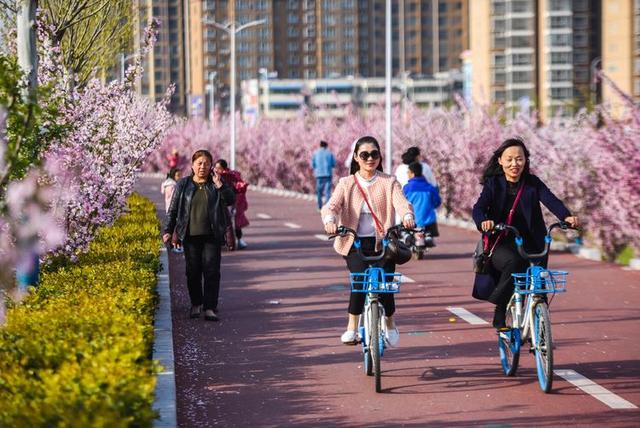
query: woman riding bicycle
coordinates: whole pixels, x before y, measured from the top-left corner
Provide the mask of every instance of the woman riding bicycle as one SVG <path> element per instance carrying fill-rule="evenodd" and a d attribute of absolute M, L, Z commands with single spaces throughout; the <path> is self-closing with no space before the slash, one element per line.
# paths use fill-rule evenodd
<path fill-rule="evenodd" d="M 529 152 L 521 139 L 512 138 L 506 140 L 494 152 L 484 170 L 481 181 L 483 189 L 473 208 L 473 219 L 480 231 L 489 232 L 497 223 L 505 223 L 519 193 L 521 194 L 513 214 L 511 224 L 519 230 L 524 240 L 524 249 L 530 253 L 538 253 L 544 249 L 544 238 L 546 234 L 546 228 L 540 204 L 541 202 L 558 218 L 565 221 L 574 227 L 578 227 L 578 220 L 538 177 L 530 173 Z M 499 329 L 504 328 L 506 307 L 514 291 L 512 273 L 523 272 L 529 265 L 518 253 L 513 234 L 507 234 L 500 237 L 491 257 L 491 263 L 495 273 L 497 286 L 487 300 L 496 305 L 493 321 L 493 327 Z M 546 266 L 547 256 L 539 264 Z"/>
<path fill-rule="evenodd" d="M 393 226 L 396 210 L 403 220 L 403 225 L 408 228 L 415 227 L 414 217 L 412 207 L 405 197 L 400 186 L 395 177 L 382 173 L 382 161 L 379 143 L 374 137 L 364 136 L 355 141 L 349 176 L 341 178 L 330 198 L 321 211 L 322 218 L 326 233 L 335 235 L 338 223 L 355 230 L 361 239 L 362 253 L 366 256 L 372 256 L 380 246 L 379 242 L 384 236 L 387 229 Z M 348 322 L 347 329 L 341 337 L 341 341 L 346 344 L 355 344 L 358 340 L 357 333 L 359 317 L 362 313 L 365 301 L 365 294 L 351 292 L 348 310 Z M 353 235 L 337 236 L 333 248 L 344 257 L 349 271 L 353 273 L 364 272 L 369 265 L 358 256 L 357 250 L 353 247 L 354 239 Z M 380 294 L 380 300 L 385 310 L 385 337 L 390 346 L 397 346 L 399 339 L 399 333 L 393 319 L 395 303 L 393 294 Z M 395 263 L 387 260 L 382 266 L 386 273 L 395 273 Z"/>

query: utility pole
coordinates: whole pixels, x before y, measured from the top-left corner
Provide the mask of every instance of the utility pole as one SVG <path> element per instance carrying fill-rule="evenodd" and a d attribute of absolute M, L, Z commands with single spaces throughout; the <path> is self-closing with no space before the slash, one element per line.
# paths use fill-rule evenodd
<path fill-rule="evenodd" d="M 35 23 L 37 4 L 37 0 L 20 0 L 17 13 L 17 36 L 18 64 L 27 77 L 28 85 L 23 96 L 28 97 L 33 96 L 37 88 L 37 72 L 38 60 L 36 44 L 36 36 Z"/>

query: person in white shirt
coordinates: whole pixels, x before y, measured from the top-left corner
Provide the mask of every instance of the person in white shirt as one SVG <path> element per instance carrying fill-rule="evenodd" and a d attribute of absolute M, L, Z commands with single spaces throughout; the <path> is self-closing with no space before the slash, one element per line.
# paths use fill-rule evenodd
<path fill-rule="evenodd" d="M 408 165 L 419 160 L 422 166 L 422 175 L 425 177 L 426 181 L 435 187 L 438 187 L 436 179 L 430 166 L 425 162 L 420 159 L 420 148 L 413 146 L 406 150 L 402 155 L 402 161 L 403 163 L 396 168 L 395 175 L 399 183 L 403 186 L 407 184 L 409 180 L 408 173 Z"/>

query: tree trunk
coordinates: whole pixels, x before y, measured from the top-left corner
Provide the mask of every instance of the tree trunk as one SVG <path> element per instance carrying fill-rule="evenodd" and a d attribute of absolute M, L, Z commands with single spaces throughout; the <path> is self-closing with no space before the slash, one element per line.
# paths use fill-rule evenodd
<path fill-rule="evenodd" d="M 28 85 L 24 94 L 25 98 L 33 96 L 37 87 L 37 71 L 38 59 L 36 47 L 36 26 L 35 17 L 37 6 L 37 0 L 20 0 L 18 7 L 17 20 L 17 35 L 18 63 L 28 79 Z"/>

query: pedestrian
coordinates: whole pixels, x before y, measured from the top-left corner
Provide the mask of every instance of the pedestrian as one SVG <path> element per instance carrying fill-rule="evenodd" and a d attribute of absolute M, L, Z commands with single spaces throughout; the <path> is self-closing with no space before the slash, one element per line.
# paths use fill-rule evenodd
<path fill-rule="evenodd" d="M 214 169 L 234 190 L 236 194 L 236 199 L 234 205 L 229 207 L 229 215 L 233 220 L 235 237 L 238 241 L 237 248 L 240 250 L 247 248 L 247 244 L 243 239 L 243 228 L 247 227 L 250 223 L 246 215 L 248 208 L 248 202 L 246 194 L 249 185 L 243 180 L 240 171 L 228 169 L 228 163 L 223 158 L 216 161 Z"/>
<path fill-rule="evenodd" d="M 180 178 L 181 174 L 179 170 L 175 167 L 170 169 L 166 176 L 166 178 L 161 185 L 161 192 L 164 196 L 165 204 L 165 212 L 168 212 L 169 207 L 177 182 Z"/>
<path fill-rule="evenodd" d="M 198 150 L 192 155 L 191 168 L 191 175 L 184 177 L 177 182 L 175 189 L 163 227 L 163 241 L 167 244 L 175 230 L 179 243 L 184 248 L 187 282 L 191 304 L 190 318 L 198 318 L 204 308 L 204 320 L 218 321 L 217 311 L 220 282 L 221 247 L 224 242 L 224 234 L 226 226 L 226 217 L 223 210 L 235 202 L 235 191 L 212 169 L 213 157 L 207 150 Z"/>
<path fill-rule="evenodd" d="M 428 243 L 429 246 L 434 246 L 433 237 L 439 235 L 436 220 L 436 213 L 435 209 L 441 205 L 441 200 L 438 188 L 427 181 L 422 172 L 422 164 L 416 161 L 408 165 L 408 182 L 403 188 L 403 192 L 413 207 L 415 215 L 415 220 L 417 227 L 425 229 L 432 238 Z"/>
<path fill-rule="evenodd" d="M 332 180 L 332 171 L 336 164 L 336 161 L 334 156 L 328 148 L 328 143 L 325 141 L 320 141 L 320 148 L 315 151 L 312 156 L 311 165 L 313 169 L 316 181 L 317 207 L 319 211 L 328 200 L 331 194 Z"/>
<path fill-rule="evenodd" d="M 171 169 L 173 168 L 177 168 L 180 160 L 178 152 L 176 148 L 173 148 L 170 154 L 167 154 L 166 158 L 168 163 L 168 167 Z"/>
<path fill-rule="evenodd" d="M 365 256 L 373 255 L 381 239 L 396 220 L 394 214 L 397 210 L 403 220 L 403 225 L 408 228 L 415 227 L 414 217 L 412 209 L 395 177 L 383 173 L 379 142 L 374 137 L 365 136 L 356 140 L 349 175 L 340 179 L 331 197 L 321 210 L 322 219 L 326 234 L 336 234 L 338 224 L 354 229 L 361 238 L 362 252 Z M 347 330 L 340 336 L 343 344 L 354 344 L 358 342 L 357 331 L 359 317 L 363 310 L 366 294 L 352 292 L 350 296 Z M 350 272 L 364 272 L 369 265 L 357 255 L 353 236 L 337 237 L 334 244 L 334 250 L 343 256 Z M 393 294 L 381 294 L 380 299 L 385 311 L 383 327 L 385 331 L 385 338 L 390 346 L 397 346 L 399 341 L 399 332 L 394 322 L 395 302 Z M 395 273 L 395 262 L 387 260 L 379 262 L 386 273 Z M 363 195 L 364 191 L 368 196 L 368 204 Z"/>
<path fill-rule="evenodd" d="M 406 185 L 409 179 L 408 174 L 408 165 L 417 161 L 422 163 L 422 173 L 426 180 L 432 185 L 436 187 L 438 186 L 437 181 L 430 166 L 422 159 L 420 150 L 416 145 L 406 150 L 401 157 L 403 163 L 396 168 L 395 175 L 402 186 Z"/>
<path fill-rule="evenodd" d="M 171 168 L 168 173 L 164 181 L 161 186 L 161 192 L 164 196 L 165 202 L 165 213 L 168 212 L 171 200 L 178 180 L 180 179 L 181 175 L 180 171 L 175 168 Z M 178 253 L 182 253 L 183 251 L 181 244 L 179 244 L 177 238 L 177 234 L 174 232 L 172 235 L 172 252 Z"/>
<path fill-rule="evenodd" d="M 473 208 L 473 218 L 479 231 L 488 232 L 498 223 L 505 223 L 509 216 L 509 212 L 513 210 L 511 225 L 518 229 L 524 240 L 524 249 L 529 253 L 538 253 L 544 250 L 546 229 L 540 203 L 544 204 L 556 217 L 567 222 L 574 227 L 578 227 L 578 220 L 538 177 L 530 173 L 530 155 L 523 141 L 514 137 L 504 141 L 494 152 L 484 169 L 481 181 L 483 189 Z M 491 258 L 491 265 L 495 272 L 497 286 L 488 299 L 492 303 L 496 305 L 493 320 L 493 327 L 498 329 L 505 328 L 507 305 L 514 291 L 512 273 L 524 272 L 528 266 L 528 262 L 520 257 L 516 247 L 514 234 L 510 233 L 500 236 Z M 548 256 L 538 262 L 546 267 Z"/>

